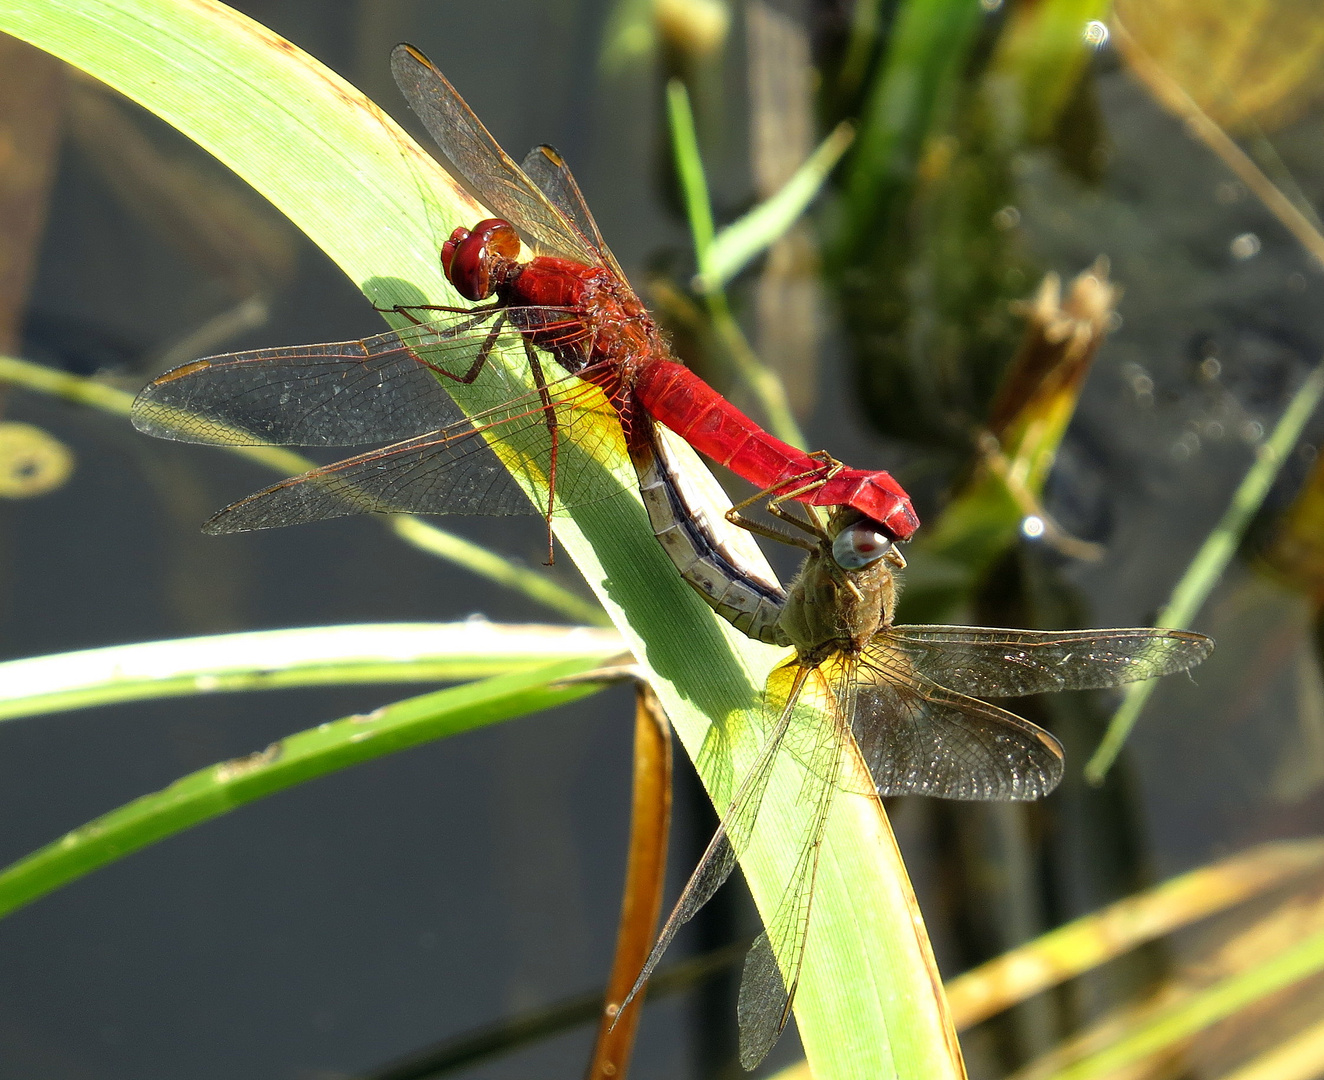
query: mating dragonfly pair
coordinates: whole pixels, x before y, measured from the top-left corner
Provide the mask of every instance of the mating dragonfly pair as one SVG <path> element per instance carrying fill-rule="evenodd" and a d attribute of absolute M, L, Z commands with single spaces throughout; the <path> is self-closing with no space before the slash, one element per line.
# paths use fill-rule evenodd
<path fill-rule="evenodd" d="M 536 147 L 519 166 L 505 154 L 442 74 L 417 50 L 402 44 L 391 55 L 395 81 L 459 175 L 498 217 L 453 232 L 440 251 L 446 277 L 472 307 L 395 307 L 413 325 L 361 341 L 245 352 L 198 360 L 160 376 L 137 397 L 132 417 L 139 430 L 164 438 L 209 444 L 388 445 L 273 485 L 222 510 L 203 526 L 209 533 L 232 533 L 370 512 L 511 514 L 535 510 L 525 490 L 537 490 L 548 526 L 559 511 L 617 494 L 603 460 L 625 453 L 634 466 L 654 532 L 682 576 L 717 612 L 751 637 L 796 650 L 769 675 L 765 697 L 769 734 L 623 1006 L 638 993 L 678 930 L 729 876 L 752 833 L 774 764 L 793 730 L 812 726 L 802 759 L 811 822 L 783 899 L 747 960 L 741 992 L 741 1061 L 751 1069 L 769 1052 L 789 1018 L 804 953 L 813 890 L 828 812 L 842 780 L 843 754 L 853 738 L 880 795 L 921 794 L 955 799 L 1024 800 L 1045 796 L 1061 779 L 1064 755 L 1052 734 L 981 699 L 1111 686 L 1190 668 L 1213 648 L 1201 635 L 1149 628 L 1059 632 L 893 624 L 899 550 L 919 525 L 906 493 L 886 472 L 851 469 L 822 454 L 808 454 L 775 439 L 676 361 L 603 240 L 569 169 L 550 147 Z M 728 516 L 747 530 L 806 548 L 806 561 L 790 591 L 757 570 L 695 504 L 659 423 L 756 486 L 787 530 Z M 536 389 L 506 393 L 494 354 L 504 344 L 523 350 Z M 479 384 L 500 396 L 500 404 L 466 417 L 443 389 L 448 384 Z M 522 239 L 538 253 L 520 262 Z"/>

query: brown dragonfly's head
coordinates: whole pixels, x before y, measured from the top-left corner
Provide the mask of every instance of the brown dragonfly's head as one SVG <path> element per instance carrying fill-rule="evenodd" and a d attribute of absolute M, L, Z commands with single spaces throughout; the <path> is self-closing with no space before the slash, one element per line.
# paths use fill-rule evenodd
<path fill-rule="evenodd" d="M 441 262 L 446 277 L 464 298 L 476 302 L 496 294 L 514 269 L 522 245 L 516 229 L 503 219 L 493 218 L 479 222 L 473 229 L 456 228 L 441 248 Z"/>
<path fill-rule="evenodd" d="M 821 657 L 837 651 L 858 652 L 879 630 L 891 625 L 898 587 L 894 574 L 906 564 L 886 529 L 847 506 L 836 509 L 820 536 L 818 548 L 807 557 L 791 590 L 779 624 L 802 656 Z"/>

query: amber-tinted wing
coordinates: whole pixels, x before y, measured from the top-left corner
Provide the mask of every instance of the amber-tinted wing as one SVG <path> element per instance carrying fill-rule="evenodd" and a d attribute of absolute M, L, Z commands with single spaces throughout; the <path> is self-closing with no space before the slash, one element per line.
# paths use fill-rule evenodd
<path fill-rule="evenodd" d="M 1063 768 L 1063 751 L 1052 735 L 1015 714 L 945 688 L 916 672 L 883 641 L 884 633 L 867 646 L 858 666 L 853 733 L 880 795 L 919 794 L 952 799 L 1000 801 L 1037 799 L 1049 793 L 1060 781 Z"/>
<path fill-rule="evenodd" d="M 810 807 L 811 817 L 792 875 L 774 916 L 747 955 L 739 1000 L 742 1065 L 751 1070 L 766 1056 L 788 1020 L 802 959 L 823 830 L 836 788 L 833 782 L 840 762 L 841 737 L 818 740 L 822 756 L 808 769 L 800 801 Z M 795 723 L 806 722 L 802 714 L 835 699 L 820 674 L 791 660 L 775 670 L 769 678 L 767 708 L 775 721 L 755 763 L 743 779 L 714 836 L 678 900 L 624 1005 L 639 991 L 678 932 L 727 879 L 751 837 L 786 731 Z"/>
<path fill-rule="evenodd" d="M 501 148 L 449 82 L 420 51 L 407 44 L 400 44 L 392 51 L 391 68 L 399 89 L 452 165 L 485 205 L 547 250 L 585 264 L 596 264 L 598 260 L 589 243 Z"/>
<path fill-rule="evenodd" d="M 955 692 L 980 697 L 1014 697 L 1059 690 L 1104 688 L 1153 678 L 1192 667 L 1202 661 L 1213 648 L 1213 642 L 1203 635 L 1159 628 L 1047 631 L 955 626 L 896 625 L 878 636 L 871 651 L 892 653 L 919 674 Z"/>
<path fill-rule="evenodd" d="M 798 802 L 809 809 L 809 820 L 799 847 L 796 861 L 775 912 L 751 948 L 744 966 L 738 1001 L 741 1066 L 753 1070 L 771 1050 L 789 1020 L 805 957 L 818 869 L 826 826 L 842 772 L 842 754 L 851 722 L 856 663 L 840 653 L 810 672 L 794 658 L 774 669 L 767 682 L 766 707 L 769 716 L 781 716 L 781 730 L 808 725 L 817 729 L 817 737 L 803 744 L 813 748 L 802 762 L 805 771 Z"/>
<path fill-rule="evenodd" d="M 504 515 L 545 512 L 545 504 L 534 505 L 511 475 L 520 476 L 538 493 L 548 490 L 554 458 L 548 411 L 536 396 L 528 396 L 453 426 L 341 461 L 280 482 L 225 508 L 203 525 L 206 532 L 216 534 L 265 529 L 363 513 L 481 514 Z M 556 441 L 555 510 L 559 511 L 614 496 L 624 490 L 607 469 L 625 460 L 624 439 L 614 411 L 596 385 L 568 378 L 553 388 Z"/>
<path fill-rule="evenodd" d="M 158 377 L 139 394 L 131 410 L 134 426 L 150 435 L 179 441 L 217 445 L 351 446 L 396 441 L 440 429 L 465 417 L 444 388 L 451 381 L 478 378 L 494 401 L 526 397 L 529 390 L 498 361 L 480 363 L 483 355 L 497 345 L 522 343 L 524 339 L 516 325 L 559 318 L 557 309 L 508 308 L 499 312 L 457 313 L 426 323 L 356 341 L 265 349 L 215 356 L 185 364 Z"/>

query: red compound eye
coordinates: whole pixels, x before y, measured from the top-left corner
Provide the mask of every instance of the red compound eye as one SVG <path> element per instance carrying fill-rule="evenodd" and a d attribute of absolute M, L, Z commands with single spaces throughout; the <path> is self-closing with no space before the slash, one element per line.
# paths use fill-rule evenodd
<path fill-rule="evenodd" d="M 481 221 L 471 230 L 457 228 L 442 246 L 441 258 L 443 269 L 447 277 L 462 296 L 471 301 L 482 301 L 493 294 L 498 273 L 518 256 L 521 244 L 516 230 L 506 221 L 495 218 Z"/>

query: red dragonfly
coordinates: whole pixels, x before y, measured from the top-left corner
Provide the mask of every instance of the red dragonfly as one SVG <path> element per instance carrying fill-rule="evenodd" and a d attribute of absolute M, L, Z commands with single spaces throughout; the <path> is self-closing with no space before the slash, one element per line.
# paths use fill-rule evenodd
<path fill-rule="evenodd" d="M 193 361 L 156 378 L 136 399 L 132 417 L 139 430 L 161 437 L 200 443 L 347 446 L 389 441 L 390 445 L 287 479 L 221 510 L 203 526 L 210 534 L 249 531 L 366 512 L 528 513 L 530 503 L 506 471 L 520 473 L 528 486 L 547 492 L 542 510 L 548 521 L 561 510 L 619 492 L 602 466 L 604 449 L 621 437 L 602 415 L 614 409 L 628 442 L 643 440 L 655 419 L 757 486 L 812 505 L 850 505 L 879 524 L 895 539 L 907 539 L 919 525 L 908 498 L 888 473 L 848 469 L 823 454 L 808 454 L 772 437 L 678 362 L 604 243 L 569 169 L 550 147 L 536 147 L 520 166 L 506 155 L 442 74 L 414 47 L 400 44 L 392 53 L 392 70 L 399 87 L 457 172 L 485 204 L 503 216 L 453 231 L 440 253 L 447 278 L 475 308 L 396 307 L 416 325 L 359 341 L 240 352 Z M 493 407 L 467 418 L 436 384 L 475 383 L 482 373 Z M 492 356 L 503 342 L 522 347 L 537 390 L 529 394 Z M 541 253 L 521 263 L 521 234 Z M 567 374 L 549 379 L 548 356 Z"/>
<path fill-rule="evenodd" d="M 999 801 L 1039 799 L 1057 787 L 1063 772 L 1063 748 L 1049 732 L 980 698 L 1017 697 L 1049 691 L 1113 687 L 1190 668 L 1207 657 L 1214 643 L 1203 635 L 1159 628 L 1047 631 L 961 626 L 893 625 L 898 571 L 905 563 L 886 534 L 849 507 L 835 510 L 825 527 L 814 510 L 804 522 L 775 498 L 768 509 L 809 535 L 792 537 L 729 514 L 751 532 L 798 544 L 810 552 L 772 628 L 766 610 L 778 600 L 758 581 L 724 580 L 717 571 L 733 562 L 716 554 L 709 534 L 694 548 L 705 573 L 686 578 L 713 603 L 740 601 L 763 641 L 795 647 L 795 654 L 769 674 L 765 697 L 766 740 L 666 923 L 641 973 L 617 1015 L 641 989 L 678 931 L 724 883 L 748 845 L 778 755 L 786 747 L 806 769 L 799 800 L 808 809 L 809 821 L 791 879 L 745 964 L 739 999 L 741 1063 L 751 1070 L 768 1054 L 789 1019 L 808 940 L 814 888 L 824 832 L 836 791 L 845 785 L 846 753 L 853 739 L 879 796 L 918 794 L 953 799 Z"/>

